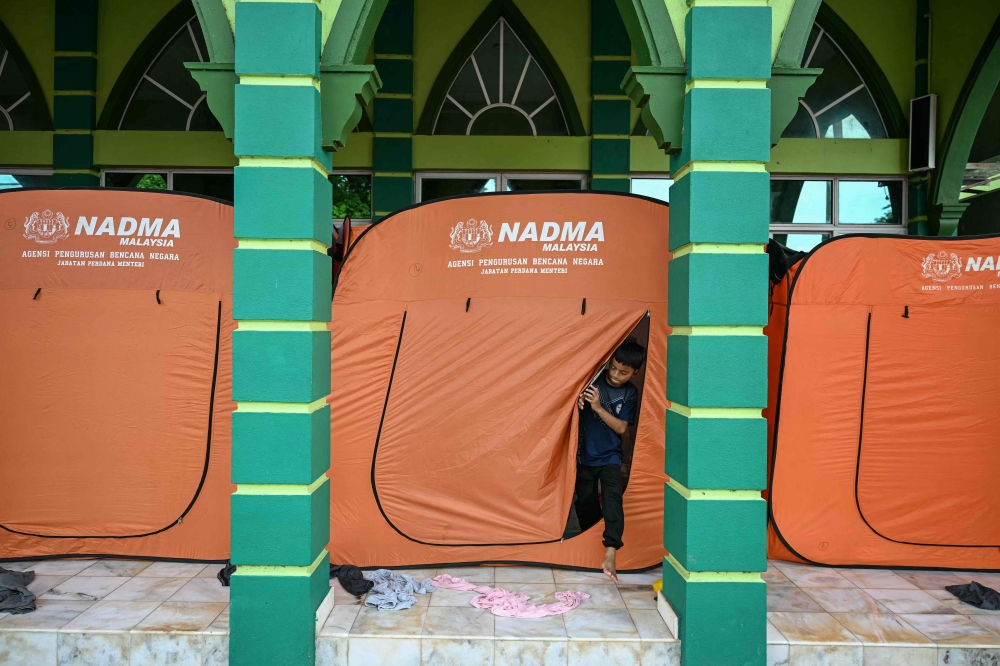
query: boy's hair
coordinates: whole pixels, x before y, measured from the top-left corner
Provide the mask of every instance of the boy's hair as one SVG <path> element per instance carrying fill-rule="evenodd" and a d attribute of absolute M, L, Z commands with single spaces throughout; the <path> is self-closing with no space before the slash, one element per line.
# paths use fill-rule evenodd
<path fill-rule="evenodd" d="M 646 349 L 639 344 L 634 338 L 628 338 L 615 351 L 612 358 L 617 361 L 622 365 L 630 367 L 637 371 L 646 360 Z"/>

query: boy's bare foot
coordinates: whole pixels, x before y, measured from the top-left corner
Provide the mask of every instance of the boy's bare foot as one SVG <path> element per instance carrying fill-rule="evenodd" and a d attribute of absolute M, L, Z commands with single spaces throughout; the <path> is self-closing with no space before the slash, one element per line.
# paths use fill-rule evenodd
<path fill-rule="evenodd" d="M 605 557 L 602 565 L 603 569 L 603 573 L 617 583 L 618 581 L 618 577 L 616 573 L 616 550 L 612 547 L 607 547 Z"/>

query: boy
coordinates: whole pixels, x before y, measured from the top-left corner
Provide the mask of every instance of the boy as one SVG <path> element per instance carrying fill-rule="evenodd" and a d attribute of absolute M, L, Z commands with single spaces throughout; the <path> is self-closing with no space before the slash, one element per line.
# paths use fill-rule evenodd
<path fill-rule="evenodd" d="M 622 469 L 623 454 L 622 437 L 630 425 L 637 422 L 638 389 L 629 381 L 646 360 L 646 350 L 633 339 L 627 339 L 616 350 L 608 366 L 578 399 L 578 407 L 581 411 L 579 421 L 579 440 L 575 506 L 581 529 L 585 530 L 594 525 L 603 517 L 605 521 L 603 544 L 607 549 L 602 565 L 604 573 L 617 583 L 616 550 L 624 545 L 621 540 L 624 528 Z M 600 481 L 602 501 L 598 499 L 598 481 Z"/>

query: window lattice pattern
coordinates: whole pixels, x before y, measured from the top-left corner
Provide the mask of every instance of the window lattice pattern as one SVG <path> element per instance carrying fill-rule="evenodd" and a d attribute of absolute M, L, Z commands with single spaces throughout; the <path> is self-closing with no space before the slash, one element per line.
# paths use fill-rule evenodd
<path fill-rule="evenodd" d="M 0 131 L 31 130 L 40 130 L 49 129 L 47 115 L 38 105 L 43 102 L 33 97 L 26 75 L 20 69 L 6 46 L 0 42 Z"/>
<path fill-rule="evenodd" d="M 117 129 L 128 130 L 221 131 L 221 127 L 206 105 L 205 96 L 184 66 L 183 62 L 206 62 L 207 50 L 197 17 L 192 17 L 171 38 L 156 56 L 143 74 L 132 93 Z"/>
<path fill-rule="evenodd" d="M 802 68 L 823 68 L 824 70 L 799 104 L 798 112 L 781 136 L 793 138 L 856 138 L 869 139 L 886 138 L 887 134 L 884 123 L 868 87 L 856 68 L 828 33 L 818 25 L 814 25 L 802 62 Z"/>
<path fill-rule="evenodd" d="M 542 68 L 505 20 L 501 18 L 469 57 L 457 75 L 439 111 L 433 133 L 453 135 L 568 135 L 569 131 L 562 105 Z"/>

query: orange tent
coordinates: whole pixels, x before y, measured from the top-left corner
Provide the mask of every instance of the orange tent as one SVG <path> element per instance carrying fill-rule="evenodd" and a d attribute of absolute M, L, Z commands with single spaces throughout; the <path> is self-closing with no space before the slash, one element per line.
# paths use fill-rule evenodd
<path fill-rule="evenodd" d="M 879 566 L 1000 570 L 1000 524 L 993 518 L 1000 509 L 1000 486 L 995 482 L 1000 460 L 1000 350 L 996 343 L 1000 322 L 1000 237 L 910 238 L 895 236 L 845 236 L 818 246 L 785 274 L 775 271 L 769 327 L 771 399 L 767 414 L 771 432 L 769 500 L 770 531 L 769 556 L 835 566 Z"/>
<path fill-rule="evenodd" d="M 664 463 L 668 208 L 660 202 L 635 196 L 583 192 L 490 195 L 454 198 L 416 206 L 389 216 L 365 229 L 351 246 L 336 280 L 332 315 L 331 476 L 331 561 L 368 566 L 410 566 L 480 562 L 518 562 L 594 568 L 600 564 L 602 522 L 576 537 L 563 539 L 573 498 L 577 441 L 577 397 L 620 343 L 631 335 L 648 345 L 648 361 L 637 383 L 644 390 L 624 498 L 626 525 L 618 566 L 625 570 L 657 565 L 662 559 Z"/>
<path fill-rule="evenodd" d="M 0 194 L 0 363 L 0 455 L 5 473 L 0 489 L 0 559 L 78 555 L 211 560 L 226 560 L 229 548 L 231 370 L 233 207 L 209 199 L 170 193 L 99 189 L 9 190 Z"/>

